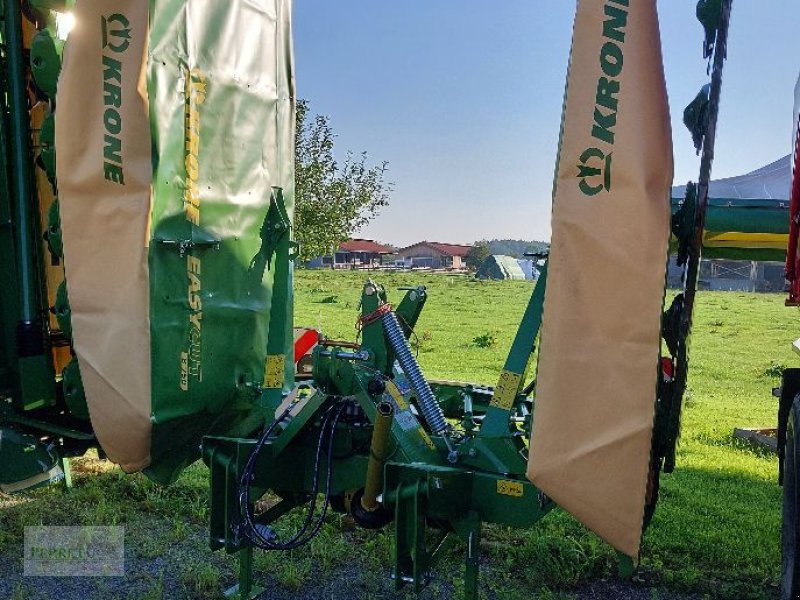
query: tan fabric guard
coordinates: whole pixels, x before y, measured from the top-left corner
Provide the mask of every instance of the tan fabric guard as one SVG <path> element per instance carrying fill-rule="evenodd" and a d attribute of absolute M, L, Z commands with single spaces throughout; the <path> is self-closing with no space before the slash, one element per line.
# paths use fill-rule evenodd
<path fill-rule="evenodd" d="M 109 458 L 130 473 L 150 464 L 151 396 L 149 317 L 148 250 L 152 172 L 150 128 L 143 77 L 146 58 L 149 3 L 138 0 L 79 0 L 74 8 L 75 26 L 66 45 L 63 66 L 59 81 L 56 120 L 57 173 L 65 254 L 65 269 L 72 314 L 74 346 L 79 362 L 92 424 L 98 439 Z M 121 142 L 121 151 L 108 150 L 103 154 L 110 134 Z M 124 184 L 112 181 L 119 176 L 119 162 Z M 115 70 L 113 61 L 119 61 L 121 71 Z M 121 102 L 114 97 L 121 89 Z"/>
<path fill-rule="evenodd" d="M 578 0 L 553 203 L 552 240 L 538 369 L 538 379 L 528 476 L 548 496 L 623 553 L 635 557 L 639 553 L 654 413 L 670 214 L 669 192 L 673 174 L 671 135 L 655 0 L 618 1 Z"/>

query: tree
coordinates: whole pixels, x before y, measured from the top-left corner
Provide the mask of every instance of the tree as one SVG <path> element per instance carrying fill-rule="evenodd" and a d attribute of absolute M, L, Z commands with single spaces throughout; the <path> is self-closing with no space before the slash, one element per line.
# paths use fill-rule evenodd
<path fill-rule="evenodd" d="M 374 166 L 368 166 L 366 151 L 356 155 L 348 151 L 342 164 L 338 164 L 334 157 L 334 143 L 335 135 L 331 129 L 329 117 L 318 115 L 311 118 L 308 101 L 300 100 L 297 106 L 295 163 L 296 171 L 295 216 L 295 238 L 300 243 L 300 260 L 308 260 L 314 257 L 331 254 L 344 241 L 375 217 L 383 206 L 387 206 L 392 185 L 385 179 L 388 163 L 384 162 Z"/>
<path fill-rule="evenodd" d="M 483 240 L 481 241 L 475 242 L 466 255 L 465 260 L 467 267 L 475 271 L 485 259 L 491 254 L 488 241 Z"/>
<path fill-rule="evenodd" d="M 497 254 L 508 255 L 517 258 L 523 258 L 525 253 L 546 251 L 549 248 L 547 242 L 504 239 L 494 239 L 487 242 L 491 254 Z"/>

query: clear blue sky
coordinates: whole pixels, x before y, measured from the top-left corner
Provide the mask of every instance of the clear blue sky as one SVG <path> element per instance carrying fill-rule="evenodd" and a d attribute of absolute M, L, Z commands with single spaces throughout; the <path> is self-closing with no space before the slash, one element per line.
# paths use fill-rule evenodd
<path fill-rule="evenodd" d="M 465 243 L 485 238 L 549 239 L 552 178 L 575 4 L 572 0 L 405 0 L 398 2 L 367 0 L 295 0 L 294 27 L 298 96 L 310 100 L 313 111 L 330 116 L 337 138 L 337 153 L 367 151 L 374 161 L 389 160 L 389 179 L 395 183 L 390 206 L 358 235 L 403 245 L 423 239 Z M 719 124 L 714 178 L 741 174 L 790 153 L 792 97 L 800 66 L 800 34 L 796 31 L 800 10 L 796 0 L 734 0 L 733 19 Z M 707 80 L 701 49 L 702 30 L 694 15 L 696 0 L 658 0 L 672 116 L 677 185 L 697 177 L 699 163 L 681 119 L 683 109 Z"/>

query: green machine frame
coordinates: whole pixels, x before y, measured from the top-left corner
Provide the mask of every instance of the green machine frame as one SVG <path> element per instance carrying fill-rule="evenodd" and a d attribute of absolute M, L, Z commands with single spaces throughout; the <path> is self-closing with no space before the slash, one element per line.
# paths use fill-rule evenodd
<path fill-rule="evenodd" d="M 64 288 L 60 290 L 54 307 L 49 306 L 45 272 L 46 265 L 59 265 L 62 258 L 55 178 L 53 132 L 56 84 L 60 70 L 63 41 L 59 40 L 54 10 L 65 11 L 73 4 L 70 0 L 31 0 L 23 4 L 17 0 L 3 0 L 0 9 L 2 44 L 0 60 L 0 255 L 0 358 L 0 460 L 6 466 L 0 476 L 0 490 L 11 491 L 42 485 L 63 479 L 70 486 L 68 459 L 97 444 L 89 422 L 76 362 L 59 370 L 54 357 L 59 348 L 67 354 L 70 343 L 69 307 Z M 39 212 L 42 193 L 53 195 L 53 201 L 44 224 Z M 35 104 L 43 109 L 43 120 L 35 128 L 30 117 Z M 51 310 L 59 320 L 59 327 L 50 327 Z M 26 34 L 23 21 L 31 27 Z"/>
<path fill-rule="evenodd" d="M 313 380 L 304 383 L 285 401 L 276 398 L 271 410 L 285 415 L 280 431 L 262 440 L 210 437 L 204 439 L 203 456 L 211 471 L 211 547 L 241 553 L 241 578 L 235 592 L 243 598 L 253 597 L 252 560 L 253 543 L 243 532 L 243 513 L 254 507 L 241 505 L 243 475 L 252 456 L 256 456 L 249 483 L 256 499 L 270 489 L 280 500 L 253 520 L 262 530 L 288 511 L 309 501 L 309 496 L 317 492 L 314 456 L 326 412 L 337 403 L 348 402 L 347 417 L 338 422 L 331 436 L 330 484 L 324 492 L 338 510 L 349 510 L 358 524 L 371 529 L 395 522 L 395 566 L 392 574 L 398 588 L 408 584 L 418 591 L 441 556 L 455 538 L 466 543 L 465 597 L 476 599 L 481 523 L 487 522 L 522 528 L 533 525 L 555 506 L 525 478 L 531 421 L 530 386 L 524 386 L 540 326 L 546 278 L 545 267 L 532 295 L 496 387 L 416 380 L 420 374 L 407 340 L 428 297 L 424 287 L 409 289 L 395 311 L 387 301 L 386 290 L 371 280 L 365 284 L 361 301 L 362 343 L 356 347 L 323 338 L 314 352 Z M 378 475 L 379 507 L 367 512 L 364 500 L 376 471 Z M 381 407 L 388 405 L 391 418 L 388 436 L 376 444 Z M 426 384 L 435 399 L 435 407 L 423 407 Z M 444 421 L 438 421 L 428 413 L 432 408 Z M 400 363 L 411 358 L 413 365 L 402 368 Z M 428 530 L 437 530 L 430 543 Z"/>

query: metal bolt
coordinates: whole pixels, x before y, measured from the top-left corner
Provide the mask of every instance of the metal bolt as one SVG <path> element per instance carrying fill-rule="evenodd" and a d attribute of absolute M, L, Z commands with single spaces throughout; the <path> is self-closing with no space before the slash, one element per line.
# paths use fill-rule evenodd
<path fill-rule="evenodd" d="M 543 492 L 539 490 L 538 497 L 538 501 L 540 509 L 544 509 L 550 502 L 551 501 L 549 497 Z"/>

